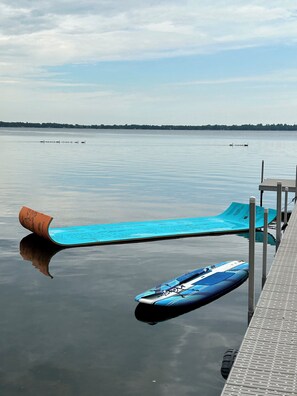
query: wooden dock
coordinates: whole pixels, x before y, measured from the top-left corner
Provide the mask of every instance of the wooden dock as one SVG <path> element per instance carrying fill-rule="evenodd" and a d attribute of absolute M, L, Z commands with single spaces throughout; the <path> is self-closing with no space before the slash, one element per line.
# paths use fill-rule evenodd
<path fill-rule="evenodd" d="M 287 227 L 283 236 L 255 310 L 233 366 L 222 392 L 221 396 L 246 396 L 250 395 L 263 396 L 288 396 L 297 395 L 297 205 L 295 205 Z"/>

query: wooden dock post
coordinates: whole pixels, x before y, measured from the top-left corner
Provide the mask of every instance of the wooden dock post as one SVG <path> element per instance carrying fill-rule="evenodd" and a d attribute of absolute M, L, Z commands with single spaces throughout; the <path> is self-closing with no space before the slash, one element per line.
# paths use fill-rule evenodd
<path fill-rule="evenodd" d="M 255 301 L 255 283 L 254 285 L 255 265 L 255 224 L 256 202 L 256 197 L 250 197 L 249 214 L 249 272 L 248 295 L 248 323 L 249 323 L 254 313 Z"/>

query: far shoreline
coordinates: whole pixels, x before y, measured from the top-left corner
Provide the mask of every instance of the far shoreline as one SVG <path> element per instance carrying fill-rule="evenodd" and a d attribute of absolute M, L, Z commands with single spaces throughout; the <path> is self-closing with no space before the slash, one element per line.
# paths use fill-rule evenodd
<path fill-rule="evenodd" d="M 186 131 L 189 130 L 193 131 L 197 130 L 224 131 L 224 130 L 228 131 L 232 130 L 245 131 L 297 131 L 297 124 L 247 124 L 235 125 L 218 124 L 196 125 L 160 125 L 138 124 L 98 124 L 91 125 L 79 124 L 57 123 L 16 122 L 10 122 L 0 121 L 0 128 L 33 128 L 72 129 L 94 129 L 98 130 L 102 129 L 147 130 L 182 130 Z"/>

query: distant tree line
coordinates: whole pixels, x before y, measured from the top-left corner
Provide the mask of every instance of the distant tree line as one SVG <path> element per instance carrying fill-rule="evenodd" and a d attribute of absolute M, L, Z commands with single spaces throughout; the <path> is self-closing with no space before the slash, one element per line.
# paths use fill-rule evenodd
<path fill-rule="evenodd" d="M 288 124 L 253 124 L 231 125 L 218 124 L 196 125 L 159 125 L 139 124 L 109 125 L 111 124 L 89 125 L 54 123 L 43 123 L 21 122 L 10 122 L 0 121 L 0 127 L 31 128 L 61 128 L 84 129 L 132 129 L 155 130 L 257 130 L 261 131 L 265 130 L 269 131 L 273 130 L 282 131 L 280 130 L 293 131 L 297 131 L 297 124 L 290 125 Z"/>

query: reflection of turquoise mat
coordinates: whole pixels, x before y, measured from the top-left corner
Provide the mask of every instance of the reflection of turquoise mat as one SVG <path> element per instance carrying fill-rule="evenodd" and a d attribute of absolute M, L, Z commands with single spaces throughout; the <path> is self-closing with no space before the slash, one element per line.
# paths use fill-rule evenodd
<path fill-rule="evenodd" d="M 257 231 L 255 234 L 255 242 L 258 243 L 263 243 L 264 241 L 264 232 L 262 231 Z M 267 244 L 272 246 L 276 246 L 276 240 L 273 234 L 267 233 Z M 247 239 L 249 239 L 249 232 L 245 233 L 242 233 L 238 234 L 238 235 Z"/>
<path fill-rule="evenodd" d="M 176 219 L 144 221 L 140 222 L 130 222 L 88 225 L 53 228 L 49 227 L 53 218 L 25 207 L 22 208 L 20 214 L 20 222 L 26 228 L 48 239 L 57 244 L 64 246 L 75 246 L 127 242 L 155 239 L 172 238 L 203 235 L 233 233 L 249 230 L 249 205 L 233 202 L 224 212 L 216 216 L 206 217 Z M 262 228 L 264 224 L 264 208 L 256 206 L 256 228 Z M 270 208 L 269 213 L 269 222 L 273 221 L 276 216 L 276 211 Z"/>

